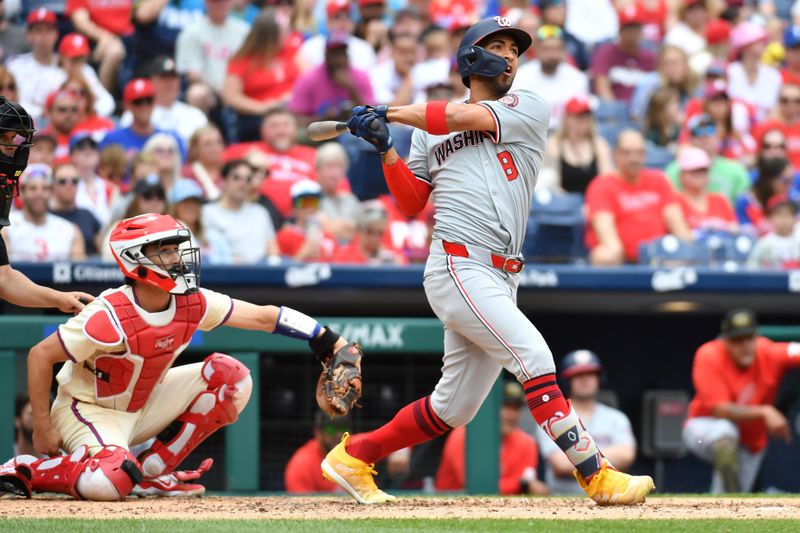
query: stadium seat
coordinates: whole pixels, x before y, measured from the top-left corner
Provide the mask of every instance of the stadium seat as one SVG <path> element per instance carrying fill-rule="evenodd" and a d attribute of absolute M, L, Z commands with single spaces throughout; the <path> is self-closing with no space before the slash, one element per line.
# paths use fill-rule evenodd
<path fill-rule="evenodd" d="M 666 236 L 641 244 L 639 248 L 639 263 L 656 267 L 699 266 L 709 266 L 711 257 L 709 248 L 702 242 L 692 242 L 684 241 L 672 235 Z"/>
<path fill-rule="evenodd" d="M 534 196 L 525 241 L 523 245 L 523 253 L 528 260 L 539 262 L 573 262 L 585 257 L 586 253 L 583 242 L 583 237 L 585 222 L 582 209 L 584 196 L 576 193 L 555 193 L 547 189 L 536 190 Z"/>

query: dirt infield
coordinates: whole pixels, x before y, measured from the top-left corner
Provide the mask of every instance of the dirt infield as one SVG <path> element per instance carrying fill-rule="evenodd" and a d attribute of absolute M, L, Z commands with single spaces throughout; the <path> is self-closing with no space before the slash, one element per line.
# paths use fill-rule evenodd
<path fill-rule="evenodd" d="M 588 519 L 700 519 L 727 518 L 756 519 L 800 519 L 800 498 L 759 498 L 657 497 L 638 507 L 600 507 L 585 499 L 553 498 L 433 498 L 405 497 L 392 504 L 380 506 L 361 506 L 343 497 L 216 497 L 182 499 L 129 499 L 123 502 L 109 503 L 75 501 L 70 499 L 37 497 L 31 500 L 0 498 L 0 518 L 79 518 L 218 519 L 305 519 L 412 518 L 445 519 L 455 518 Z"/>

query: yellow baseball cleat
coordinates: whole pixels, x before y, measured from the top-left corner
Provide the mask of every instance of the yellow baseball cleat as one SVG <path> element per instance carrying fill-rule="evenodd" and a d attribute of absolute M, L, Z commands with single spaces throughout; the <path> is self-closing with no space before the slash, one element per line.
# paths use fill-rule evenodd
<path fill-rule="evenodd" d="M 632 505 L 644 502 L 646 496 L 656 488 L 651 476 L 632 476 L 614 469 L 608 461 L 604 459 L 601 470 L 593 476 L 588 484 L 576 470 L 574 474 L 578 482 L 590 498 L 600 505 Z"/>
<path fill-rule="evenodd" d="M 376 485 L 373 478 L 376 474 L 374 466 L 349 455 L 346 451 L 346 446 L 350 438 L 349 433 L 344 433 L 342 440 L 334 449 L 329 452 L 321 464 L 323 477 L 340 486 L 361 504 L 375 504 L 395 501 L 395 497 L 380 490 Z"/>

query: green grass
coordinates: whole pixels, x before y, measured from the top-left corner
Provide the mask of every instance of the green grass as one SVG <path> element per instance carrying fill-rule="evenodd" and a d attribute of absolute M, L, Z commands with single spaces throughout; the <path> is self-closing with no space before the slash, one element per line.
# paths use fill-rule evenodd
<path fill-rule="evenodd" d="M 551 533 L 611 533 L 615 532 L 634 533 L 644 532 L 661 533 L 685 532 L 698 533 L 712 532 L 716 533 L 789 532 L 800 532 L 800 520 L 597 520 L 593 521 L 501 519 L 472 520 L 468 519 L 444 519 L 438 520 L 420 519 L 294 520 L 134 520 L 130 519 L 98 520 L 69 518 L 63 519 L 0 519 L 0 530 L 6 533 L 24 533 L 68 531 L 72 533 L 124 533 L 131 532 L 176 533 L 215 533 L 234 532 L 239 533 L 271 531 L 325 533 L 329 532 L 366 533 L 396 532 L 425 533 L 434 531 L 457 532 L 501 532 L 518 533 L 536 531 Z"/>

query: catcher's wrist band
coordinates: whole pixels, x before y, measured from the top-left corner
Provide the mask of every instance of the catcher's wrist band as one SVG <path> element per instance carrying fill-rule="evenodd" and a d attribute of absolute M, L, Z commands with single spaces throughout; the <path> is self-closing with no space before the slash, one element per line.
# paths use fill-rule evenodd
<path fill-rule="evenodd" d="M 332 353 L 334 346 L 339 339 L 340 335 L 332 331 L 329 327 L 325 326 L 325 331 L 321 336 L 313 338 L 309 340 L 309 346 L 316 358 L 321 362 L 330 354 Z"/>
<path fill-rule="evenodd" d="M 427 103 L 425 112 L 426 126 L 428 133 L 435 135 L 445 135 L 449 133 L 446 122 L 446 108 L 448 103 L 445 101 L 432 101 Z"/>
<path fill-rule="evenodd" d="M 282 306 L 279 311 L 279 313 L 273 333 L 304 340 L 310 340 L 315 338 L 319 333 L 322 327 L 316 320 L 300 312 L 290 308 Z"/>

